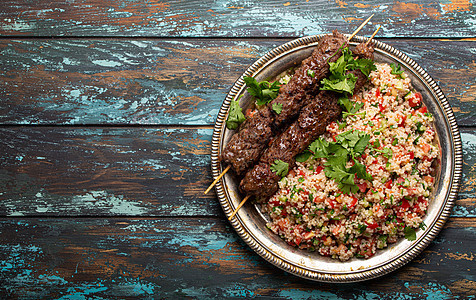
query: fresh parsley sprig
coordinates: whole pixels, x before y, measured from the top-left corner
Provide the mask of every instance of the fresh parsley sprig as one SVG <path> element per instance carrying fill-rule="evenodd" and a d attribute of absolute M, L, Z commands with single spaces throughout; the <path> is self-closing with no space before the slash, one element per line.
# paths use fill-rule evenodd
<path fill-rule="evenodd" d="M 277 97 L 279 91 L 280 85 L 278 81 L 271 83 L 267 81 L 258 82 L 255 78 L 251 77 L 244 77 L 243 79 L 248 87 L 247 92 L 255 98 L 256 104 L 260 106 L 266 104 Z"/>
<path fill-rule="evenodd" d="M 399 78 L 403 78 L 402 75 L 404 71 L 404 70 L 401 69 L 401 65 L 399 63 L 398 65 L 394 63 L 391 63 L 390 65 L 392 69 L 391 74 L 396 75 L 398 75 Z"/>
<path fill-rule="evenodd" d="M 364 75 L 369 76 L 370 72 L 377 69 L 372 60 L 366 59 L 354 59 L 353 55 L 349 48 L 347 47 L 342 49 L 342 55 L 334 62 L 329 63 L 329 67 L 331 74 L 329 77 L 321 80 L 322 85 L 321 90 L 329 90 L 341 93 L 346 93 L 353 94 L 353 93 L 357 79 L 352 73 L 348 73 L 348 71 L 359 69 Z"/>
<path fill-rule="evenodd" d="M 289 164 L 281 160 L 275 160 L 273 164 L 270 166 L 271 170 L 271 171 L 275 172 L 278 176 L 283 177 L 284 177 L 288 174 L 289 168 Z"/>
<path fill-rule="evenodd" d="M 241 123 L 245 121 L 245 117 L 239 104 L 239 100 L 231 100 L 230 104 L 230 108 L 227 120 L 226 121 L 226 125 L 228 129 L 232 130 L 236 130 L 239 126 Z"/>
<path fill-rule="evenodd" d="M 338 182 L 338 186 L 343 193 L 356 193 L 359 189 L 355 182 L 355 176 L 367 180 L 372 180 L 372 176 L 366 172 L 366 167 L 355 158 L 362 155 L 369 143 L 370 135 L 357 130 L 350 130 L 335 137 L 336 142 L 328 142 L 320 138 L 316 139 L 309 147 L 309 151 L 313 153 L 316 158 L 327 158 L 324 170 L 326 176 Z M 354 165 L 347 169 L 346 165 L 351 159 Z"/>

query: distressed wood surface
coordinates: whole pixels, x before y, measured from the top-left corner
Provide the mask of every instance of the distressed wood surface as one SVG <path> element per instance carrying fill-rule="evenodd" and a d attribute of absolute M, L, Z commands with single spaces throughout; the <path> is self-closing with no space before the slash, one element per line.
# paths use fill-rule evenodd
<path fill-rule="evenodd" d="M 0 128 L 0 140 L 8 141 L 0 145 L 1 160 L 0 177 L 0 216 L 184 216 L 224 216 L 213 191 L 206 195 L 202 193 L 212 181 L 210 169 L 210 142 L 213 128 L 124 128 L 26 127 Z M 473 128 L 462 130 L 464 162 L 462 186 L 452 217 L 476 217 L 476 134 Z"/>
<path fill-rule="evenodd" d="M 0 292 L 11 297 L 60 298 L 87 298 L 102 299 L 110 297 L 154 296 L 161 298 L 212 297 L 221 299 L 231 297 L 249 298 L 262 296 L 283 299 L 308 299 L 350 298 L 409 299 L 413 297 L 420 299 L 457 299 L 472 295 L 476 287 L 475 267 L 476 229 L 474 222 L 456 218 L 449 221 L 441 233 L 424 252 L 411 262 L 398 270 L 381 278 L 361 283 L 336 285 L 313 282 L 293 276 L 269 264 L 247 247 L 239 238 L 226 220 L 212 218 L 180 219 L 41 219 L 31 218 L 27 219 L 0 219 L 0 271 L 3 276 Z"/>
<path fill-rule="evenodd" d="M 85 124 L 109 124 L 212 125 L 225 96 L 236 79 L 256 60 L 270 50 L 288 40 L 158 40 L 152 39 L 128 40 L 68 39 L 64 40 L 36 39 L 8 40 L 0 40 L 0 88 L 0 124 L 66 124 L 70 125 Z M 476 40 L 381 40 L 404 52 L 421 65 L 439 84 L 451 104 L 460 125 L 476 125 L 476 114 L 473 102 L 476 96 L 476 64 L 473 57 L 476 52 Z"/>
<path fill-rule="evenodd" d="M 58 0 L 34 2 L 23 0 L 7 0 L 2 2 L 0 13 L 0 35 L 62 36 L 130 36 L 179 37 L 259 37 L 296 36 L 325 33 L 337 28 L 351 33 L 367 16 L 374 14 L 371 25 L 363 30 L 369 35 L 378 25 L 382 25 L 381 36 L 392 37 L 474 37 L 476 33 L 476 10 L 471 0 L 427 1 L 339 1 L 292 0 L 288 1 L 219 1 L 215 0 L 185 1 L 148 1 L 134 0 L 106 1 L 88 0 L 74 1 Z"/>
<path fill-rule="evenodd" d="M 0 298 L 44 299 L 169 298 L 388 299 L 474 299 L 476 287 L 475 267 L 476 223 L 476 77 L 476 10 L 472 0 L 418 1 L 156 1 L 122 0 L 118 1 L 66 0 L 40 1 L 8 0 L 0 3 L 0 172 Z M 404 52 L 416 61 L 437 81 L 449 100 L 461 129 L 464 160 L 462 184 L 455 208 L 444 229 L 423 253 L 403 267 L 381 278 L 361 283 L 336 285 L 317 283 L 296 277 L 276 268 L 255 254 L 239 237 L 226 220 L 214 193 L 202 195 L 211 180 L 210 163 L 210 141 L 218 109 L 232 84 L 250 64 L 271 49 L 299 36 L 327 33 L 335 28 L 350 34 L 370 13 L 376 15 L 360 34 L 368 37 L 379 24 L 383 26 L 377 38 Z"/>

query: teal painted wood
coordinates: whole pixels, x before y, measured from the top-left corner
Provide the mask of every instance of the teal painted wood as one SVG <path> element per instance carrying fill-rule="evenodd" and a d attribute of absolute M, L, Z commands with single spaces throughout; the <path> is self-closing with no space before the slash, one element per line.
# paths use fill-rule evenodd
<path fill-rule="evenodd" d="M 5 141 L 0 144 L 0 214 L 11 216 L 35 215 L 58 216 L 103 216 L 126 215 L 132 216 L 181 215 L 220 215 L 221 211 L 213 191 L 207 195 L 202 194 L 210 182 L 210 142 L 212 129 L 142 128 L 108 128 L 21 127 L 13 128 L 0 128 L 0 140 Z"/>
<path fill-rule="evenodd" d="M 0 216 L 186 216 L 215 216 L 224 217 L 214 191 L 204 196 L 204 191 L 212 181 L 210 169 L 210 142 L 213 128 L 168 128 L 112 127 L 95 128 L 85 127 L 33 127 L 0 127 L 0 140 L 6 142 L 0 144 Z M 476 134 L 473 128 L 464 128 L 462 134 L 464 160 L 462 185 L 452 217 L 476 217 L 476 168 Z"/>
<path fill-rule="evenodd" d="M 65 39 L 61 40 L 41 39 L 8 40 L 0 40 L 0 112 L 0 124 L 8 124 L 113 125 L 148 124 L 173 125 L 212 125 L 228 90 L 249 65 L 267 52 L 288 40 L 210 40 L 206 39 L 176 40 L 135 39 L 131 40 Z M 474 62 L 475 41 L 412 40 L 382 40 L 406 53 L 423 67 L 438 82 L 450 101 L 460 125 L 476 125 L 476 113 L 473 102 L 476 97 L 476 66 Z"/>
<path fill-rule="evenodd" d="M 134 297 L 181 298 L 190 297 L 222 299 L 232 297 L 241 298 L 274 297 L 281 299 L 327 299 L 331 298 L 344 299 L 409 299 L 413 297 L 420 299 L 465 299 L 474 295 L 476 285 L 474 251 L 476 244 L 476 224 L 465 219 L 451 219 L 437 238 L 426 250 L 407 265 L 379 279 L 353 284 L 325 284 L 313 282 L 285 273 L 265 261 L 246 246 L 225 220 L 204 218 L 196 219 L 169 218 L 165 219 L 65 219 L 57 218 L 41 219 L 32 218 L 28 219 L 0 219 L 0 291 L 4 295 L 16 298 L 87 298 Z"/>
<path fill-rule="evenodd" d="M 375 14 L 371 24 L 362 31 L 369 36 L 379 25 L 383 25 L 379 36 L 392 37 L 474 37 L 476 33 L 476 11 L 472 1 L 441 1 L 431 2 L 418 0 L 408 1 L 316 1 L 221 1 L 214 0 L 200 1 L 156 1 L 146 2 L 138 0 L 104 1 L 85 0 L 72 2 L 64 0 L 45 1 L 33 3 L 25 0 L 8 0 L 3 2 L 0 14 L 0 35 L 57 36 L 141 36 L 164 37 L 292 37 L 306 35 L 326 33 L 336 28 L 350 33 L 368 16 Z"/>

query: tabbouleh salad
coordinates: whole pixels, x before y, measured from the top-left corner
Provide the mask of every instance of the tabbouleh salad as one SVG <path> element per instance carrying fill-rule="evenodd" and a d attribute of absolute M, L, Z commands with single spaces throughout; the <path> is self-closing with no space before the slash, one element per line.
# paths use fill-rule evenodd
<path fill-rule="evenodd" d="M 435 182 L 434 163 L 440 153 L 435 138 L 435 131 L 432 124 L 433 118 L 422 102 L 422 95 L 413 89 L 409 78 L 398 66 L 375 62 L 377 69 L 369 74 L 369 84 L 349 99 L 340 99 L 344 111 L 342 119 L 327 126 L 326 133 L 309 146 L 309 150 L 299 155 L 297 165 L 279 183 L 279 190 L 261 207 L 272 219 L 267 225 L 269 229 L 280 236 L 290 245 L 309 250 L 344 261 L 353 257 L 368 258 L 374 255 L 378 249 L 382 249 L 404 237 L 410 240 L 416 239 L 416 230 L 425 226 L 422 220 L 427 210 L 429 198 Z"/>

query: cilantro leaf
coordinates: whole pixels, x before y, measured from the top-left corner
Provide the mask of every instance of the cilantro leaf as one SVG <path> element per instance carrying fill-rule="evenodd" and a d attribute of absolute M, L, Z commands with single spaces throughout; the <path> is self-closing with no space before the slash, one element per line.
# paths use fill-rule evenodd
<path fill-rule="evenodd" d="M 353 89 L 354 91 L 356 81 L 356 77 L 352 74 L 347 74 L 350 76 L 348 76 L 343 79 L 339 78 L 335 78 L 329 77 L 329 79 L 326 78 L 322 79 L 321 84 L 323 85 L 320 90 L 328 90 L 343 93 L 341 92 L 346 92 L 350 94 L 353 94 Z"/>
<path fill-rule="evenodd" d="M 308 158 L 313 154 L 309 151 L 305 151 L 301 153 L 296 156 L 295 159 L 298 162 L 304 162 L 308 160 Z"/>
<path fill-rule="evenodd" d="M 282 112 L 283 106 L 283 104 L 281 103 L 272 103 L 272 110 L 276 112 L 277 115 L 278 113 L 278 115 Z"/>
<path fill-rule="evenodd" d="M 267 81 L 257 82 L 256 78 L 250 77 L 244 77 L 243 79 L 246 84 L 248 88 L 247 92 L 255 98 L 257 105 L 264 105 L 277 97 L 279 90 L 280 86 L 278 81 L 276 81 L 271 84 Z"/>
<path fill-rule="evenodd" d="M 289 164 L 281 160 L 275 160 L 273 164 L 272 164 L 270 168 L 274 172 L 279 176 L 284 177 L 288 174 L 289 168 Z"/>
<path fill-rule="evenodd" d="M 355 159 L 355 155 L 361 155 L 369 144 L 370 136 L 358 130 L 350 130 L 339 135 L 335 136 L 335 142 L 328 142 L 318 138 L 310 145 L 309 150 L 313 153 L 316 158 L 326 158 L 325 166 L 324 170 L 327 177 L 335 180 L 338 184 L 339 189 L 344 193 L 356 193 L 359 189 L 355 182 L 355 176 L 367 180 L 372 180 L 372 176 L 366 171 L 366 167 Z M 345 167 L 351 158 L 354 164 L 349 168 Z"/>
<path fill-rule="evenodd" d="M 382 150 L 374 148 L 373 150 L 380 153 L 385 157 L 388 159 L 392 158 L 393 154 L 393 151 L 389 148 L 386 147 L 382 149 Z"/>
<path fill-rule="evenodd" d="M 345 108 L 347 112 L 349 112 L 351 111 L 354 104 L 353 103 L 347 96 L 342 96 L 344 97 L 339 97 L 338 102 L 338 104 Z"/>
<path fill-rule="evenodd" d="M 355 163 L 349 170 L 351 172 L 355 173 L 357 177 L 361 178 L 362 179 L 369 180 L 369 181 L 373 179 L 373 178 L 370 174 L 366 172 L 366 168 L 364 164 L 357 162 L 359 161 L 354 160 L 354 164 Z"/>
<path fill-rule="evenodd" d="M 319 138 L 310 144 L 309 149 L 314 155 L 316 158 L 320 158 L 327 157 L 329 154 L 327 148 L 329 145 L 329 143 L 328 142 L 323 140 L 320 138 Z"/>
<path fill-rule="evenodd" d="M 371 71 L 375 71 L 377 69 L 373 61 L 369 59 L 357 59 L 355 60 L 354 61 L 355 65 L 354 66 L 355 69 L 360 69 L 362 73 L 368 77 Z"/>
<path fill-rule="evenodd" d="M 230 108 L 227 120 L 226 121 L 226 125 L 228 129 L 232 130 L 236 130 L 239 126 L 241 123 L 245 121 L 245 117 L 239 104 L 239 100 L 232 100 L 230 103 Z"/>
<path fill-rule="evenodd" d="M 405 238 L 410 241 L 412 241 L 416 240 L 416 234 L 415 230 L 411 227 L 406 226 L 404 230 Z"/>
<path fill-rule="evenodd" d="M 353 93 L 357 79 L 354 74 L 346 72 L 353 70 L 360 69 L 364 75 L 368 77 L 371 71 L 376 69 L 376 68 L 372 60 L 366 59 L 354 59 L 353 55 L 349 48 L 347 47 L 342 49 L 342 55 L 334 62 L 329 63 L 330 76 L 321 80 L 322 85 L 321 90 L 329 90 L 341 93 L 353 94 Z M 349 113 L 350 109 L 351 108 L 347 107 Z"/>
<path fill-rule="evenodd" d="M 357 154 L 362 155 L 370 140 L 370 135 L 366 134 L 360 137 L 360 138 L 357 142 L 354 147 L 354 153 Z"/>
<path fill-rule="evenodd" d="M 401 78 L 401 74 L 403 74 L 404 70 L 401 70 L 401 65 L 396 65 L 395 63 L 391 63 L 390 65 L 392 69 L 391 74 L 395 75 L 399 75 Z"/>

